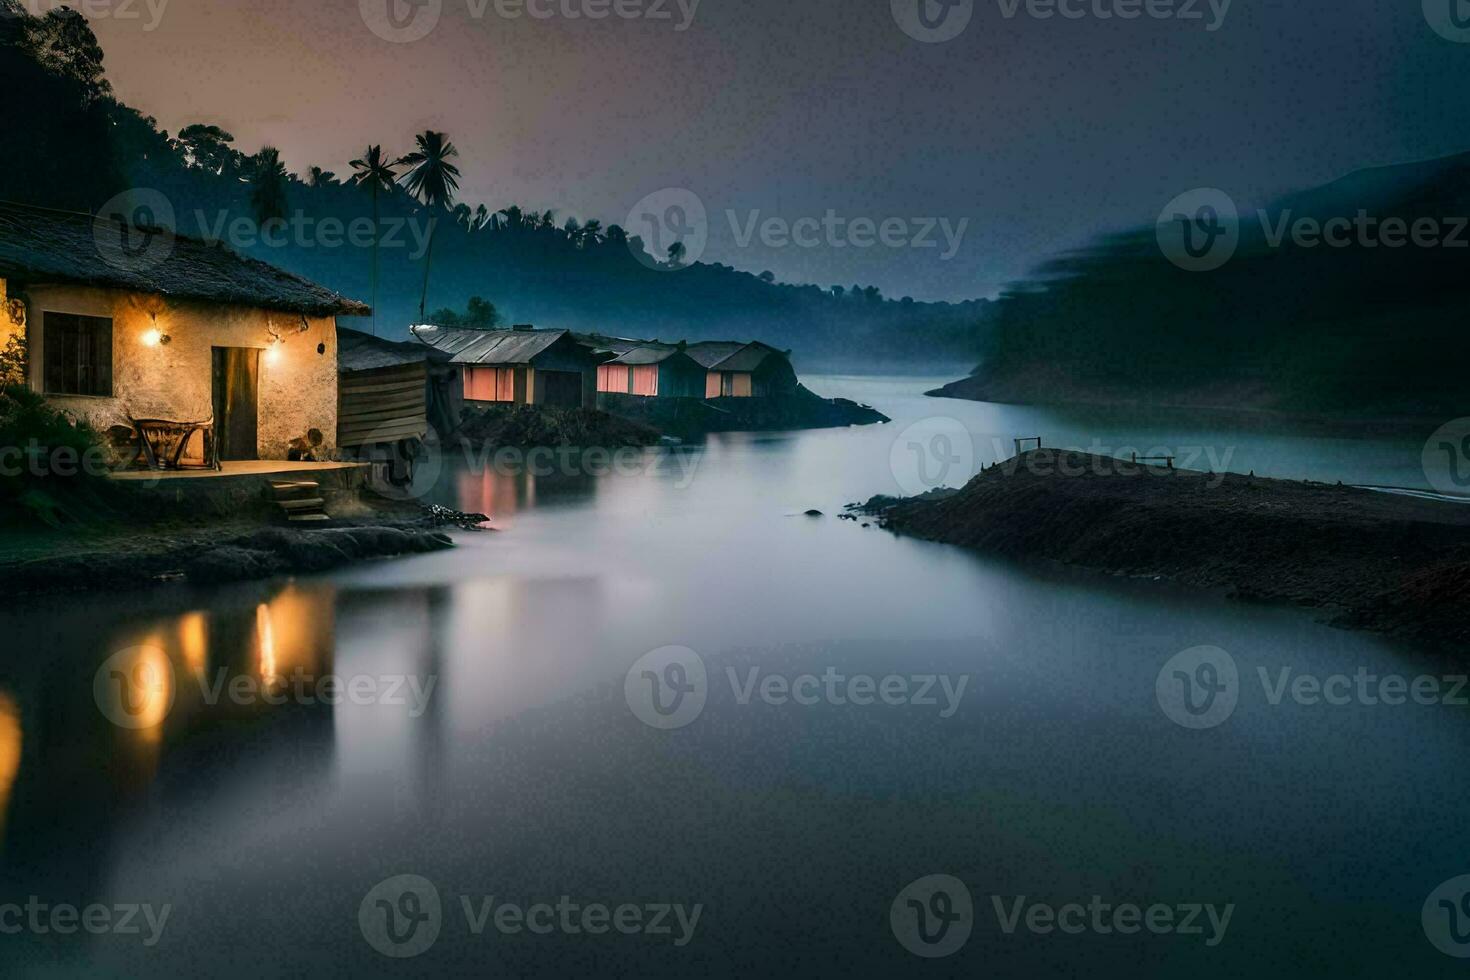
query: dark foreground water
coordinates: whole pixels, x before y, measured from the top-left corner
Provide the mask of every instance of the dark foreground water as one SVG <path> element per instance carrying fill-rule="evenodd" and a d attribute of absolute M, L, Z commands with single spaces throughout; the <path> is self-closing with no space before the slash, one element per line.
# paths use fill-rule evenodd
<path fill-rule="evenodd" d="M 1119 451 L 1211 452 L 1239 471 L 1420 486 L 1422 434 L 1362 441 L 1213 427 L 1208 422 L 1077 415 L 917 398 L 925 380 L 822 379 L 816 387 L 870 400 L 897 420 L 884 428 L 716 438 L 703 450 L 495 471 L 449 460 L 431 496 L 494 515 L 499 533 L 461 536 L 458 550 L 291 582 L 7 604 L 0 621 L 0 973 L 9 976 L 764 976 L 1462 976 L 1470 946 L 1470 836 L 1465 769 L 1470 720 L 1453 672 L 1383 638 L 1331 630 L 1303 611 L 1244 606 L 1159 585 L 1027 569 L 835 520 L 842 503 L 987 463 L 1017 435 Z"/>

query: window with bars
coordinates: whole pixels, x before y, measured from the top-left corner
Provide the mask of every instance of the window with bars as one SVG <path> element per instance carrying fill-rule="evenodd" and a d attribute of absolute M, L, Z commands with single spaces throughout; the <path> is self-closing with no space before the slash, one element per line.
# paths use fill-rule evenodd
<path fill-rule="evenodd" d="M 44 342 L 44 385 L 46 394 L 61 395 L 111 396 L 113 392 L 113 356 L 112 343 L 113 323 L 111 319 L 49 312 L 43 312 Z"/>

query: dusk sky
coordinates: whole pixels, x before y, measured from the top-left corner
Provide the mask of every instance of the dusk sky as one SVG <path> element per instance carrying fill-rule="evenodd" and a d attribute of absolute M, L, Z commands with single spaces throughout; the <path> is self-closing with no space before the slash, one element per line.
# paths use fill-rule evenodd
<path fill-rule="evenodd" d="M 437 27 L 422 40 L 393 44 L 369 30 L 363 11 L 388 0 L 173 0 L 162 6 L 82 4 L 106 50 L 109 75 L 119 95 L 173 132 L 194 121 L 216 122 L 233 132 L 246 152 L 274 143 L 296 173 L 316 163 L 340 173 L 369 141 L 401 154 L 425 127 L 446 130 L 462 152 L 463 200 L 496 208 L 511 203 L 620 224 L 638 199 L 666 187 L 689 188 L 709 210 L 710 243 L 702 258 L 795 282 L 876 284 L 889 296 L 952 300 L 990 295 L 1050 253 L 1083 243 L 1096 232 L 1150 222 L 1174 195 L 1197 186 L 1221 187 L 1245 205 L 1355 169 L 1470 150 L 1470 118 L 1462 111 L 1470 48 L 1432 31 L 1419 0 L 1301 0 L 1273 3 L 1187 0 L 1200 19 L 1098 19 L 1120 0 L 1070 0 L 1083 17 L 1039 19 L 1000 0 L 976 0 L 969 26 L 947 43 L 920 43 L 902 30 L 888 0 L 702 0 L 681 32 L 691 0 L 620 0 L 631 11 L 659 3 L 669 19 L 568 19 L 561 5 L 585 10 L 587 0 L 556 0 L 551 18 L 506 18 L 475 0 L 442 0 Z M 844 219 L 926 218 L 969 223 L 952 259 L 939 231 L 937 248 L 740 245 L 729 219 L 822 217 L 830 209 Z"/>

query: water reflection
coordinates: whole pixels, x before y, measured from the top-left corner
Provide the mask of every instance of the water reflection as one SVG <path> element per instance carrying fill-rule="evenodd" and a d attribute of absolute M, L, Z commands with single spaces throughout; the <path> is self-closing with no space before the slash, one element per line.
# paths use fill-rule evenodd
<path fill-rule="evenodd" d="M 20 708 L 12 695 L 0 689 L 0 847 L 3 847 L 6 819 L 12 791 L 20 769 L 23 747 Z"/>

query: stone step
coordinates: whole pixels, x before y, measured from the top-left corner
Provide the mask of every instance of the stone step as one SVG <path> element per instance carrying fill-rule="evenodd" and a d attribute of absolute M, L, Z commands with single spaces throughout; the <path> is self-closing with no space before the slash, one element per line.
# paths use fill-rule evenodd
<path fill-rule="evenodd" d="M 277 505 L 288 511 L 305 510 L 324 510 L 324 499 L 319 498 L 307 498 L 276 501 Z"/>

